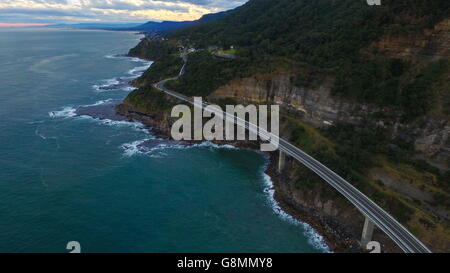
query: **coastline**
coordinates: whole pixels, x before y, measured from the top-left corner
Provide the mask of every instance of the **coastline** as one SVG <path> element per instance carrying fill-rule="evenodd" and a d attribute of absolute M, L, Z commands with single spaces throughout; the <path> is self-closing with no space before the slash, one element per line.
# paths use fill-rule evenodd
<path fill-rule="evenodd" d="M 289 198 L 283 190 L 282 185 L 283 180 L 286 176 L 277 172 L 277 164 L 278 160 L 276 152 L 261 152 L 259 149 L 259 142 L 253 141 L 210 141 L 211 143 L 219 145 L 231 145 L 237 148 L 244 149 L 249 149 L 257 152 L 263 154 L 267 161 L 266 165 L 262 171 L 262 175 L 265 182 L 265 190 L 274 211 L 282 220 L 291 222 L 297 225 L 301 225 L 311 243 L 317 248 L 327 253 L 332 252 L 349 252 L 349 247 L 354 248 L 345 240 L 336 239 L 336 233 L 326 227 L 318 220 L 314 218 L 314 215 L 309 215 L 304 212 L 298 210 L 289 204 L 288 200 Z M 116 106 L 117 114 L 121 115 L 130 120 L 138 121 L 151 130 L 153 135 L 160 138 L 170 139 L 170 124 L 161 116 L 151 115 L 138 111 L 131 105 L 124 100 L 124 102 Z M 201 144 L 205 141 L 182 141 L 190 145 Z M 267 191 L 273 191 L 272 193 Z"/>

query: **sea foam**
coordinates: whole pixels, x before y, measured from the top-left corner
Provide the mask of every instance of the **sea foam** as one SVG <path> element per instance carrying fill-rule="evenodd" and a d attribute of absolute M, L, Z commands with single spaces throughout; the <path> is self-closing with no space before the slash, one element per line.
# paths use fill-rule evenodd
<path fill-rule="evenodd" d="M 132 157 L 134 155 L 143 153 L 140 148 L 140 145 L 151 139 L 142 139 L 144 140 L 140 140 L 129 143 L 122 144 L 121 147 L 124 151 L 124 155 L 128 157 Z"/>
<path fill-rule="evenodd" d="M 268 198 L 268 203 L 272 208 L 275 214 L 276 214 L 282 219 L 292 224 L 302 227 L 304 235 L 308 238 L 308 242 L 316 248 L 325 252 L 332 253 L 325 241 L 322 235 L 321 235 L 310 226 L 309 224 L 299 221 L 284 211 L 276 200 L 274 196 L 275 192 L 274 186 L 270 176 L 263 172 L 262 173 L 264 184 L 264 191 Z"/>
<path fill-rule="evenodd" d="M 142 154 L 153 156 L 155 155 L 154 152 L 158 152 L 160 154 L 161 151 L 168 150 L 184 150 L 197 148 L 220 149 L 239 149 L 231 145 L 221 145 L 215 144 L 211 142 L 203 142 L 198 144 L 178 143 L 174 144 L 170 143 L 161 143 L 154 146 L 150 147 L 145 146 L 144 143 L 152 139 L 143 139 L 145 140 L 140 140 L 129 143 L 125 143 L 119 147 L 124 150 L 124 155 L 130 156 Z"/>
<path fill-rule="evenodd" d="M 143 132 L 147 134 L 150 134 L 149 130 L 147 129 L 143 123 L 136 121 L 115 120 L 107 119 L 101 119 L 92 117 L 88 115 L 81 115 L 76 117 L 80 119 L 85 119 L 99 124 L 114 127 L 129 127 L 137 131 L 139 131 Z"/>
<path fill-rule="evenodd" d="M 146 63 L 142 66 L 139 66 L 132 69 L 128 71 L 128 75 L 129 74 L 133 76 L 138 77 L 144 73 L 147 69 L 149 69 L 152 64 L 152 62 L 144 62 Z"/>
<path fill-rule="evenodd" d="M 136 89 L 130 85 L 130 81 L 135 79 L 141 76 L 153 63 L 153 62 L 137 58 L 120 55 L 106 55 L 105 58 L 115 59 L 118 58 L 125 58 L 131 61 L 139 63 L 143 65 L 132 68 L 126 73 L 130 76 L 116 77 L 111 79 L 107 79 L 103 80 L 104 84 L 96 84 L 91 87 L 98 92 L 114 91 L 121 90 L 130 92 Z"/>
<path fill-rule="evenodd" d="M 75 117 L 76 115 L 76 109 L 73 107 L 64 107 L 62 110 L 49 112 L 49 116 L 53 118 L 64 118 Z"/>

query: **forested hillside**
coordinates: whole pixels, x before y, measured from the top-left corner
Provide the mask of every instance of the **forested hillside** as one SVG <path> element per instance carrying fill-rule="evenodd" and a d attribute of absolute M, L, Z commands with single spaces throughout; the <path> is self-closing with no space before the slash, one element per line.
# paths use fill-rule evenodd
<path fill-rule="evenodd" d="M 276 0 L 252 0 L 221 20 L 175 33 L 174 37 L 187 39 L 199 47 L 214 45 L 225 47 L 233 46 L 240 47 L 239 55 L 244 58 L 261 58 L 277 56 L 282 56 L 319 67 L 332 68 L 342 64 L 350 58 L 358 57 L 360 49 L 386 32 L 401 33 L 417 31 L 433 25 L 449 15 L 450 2 L 445 0 L 424 1 L 420 0 L 384 0 L 381 6 L 369 6 L 366 0 Z"/>
<path fill-rule="evenodd" d="M 425 1 L 421 0 L 384 0 L 381 6 L 369 6 L 365 0 L 318 0 L 314 1 L 302 0 L 252 0 L 221 20 L 181 31 L 173 34 L 173 39 L 180 39 L 197 48 L 206 48 L 213 45 L 222 48 L 236 47 L 238 59 L 235 64 L 236 75 L 260 72 L 264 69 L 268 72 L 293 66 L 308 66 L 312 73 L 324 73 L 334 75 L 337 79 L 334 91 L 335 95 L 385 106 L 392 106 L 404 110 L 408 118 L 413 118 L 431 111 L 433 106 L 430 102 L 435 98 L 438 91 L 429 83 L 442 80 L 442 76 L 449 71 L 449 64 L 446 60 L 427 66 L 422 62 L 401 58 L 391 58 L 374 48 L 367 49 L 371 43 L 385 36 L 404 36 L 417 34 L 448 17 L 450 13 L 450 1 L 444 0 Z M 305 82 L 312 81 L 307 75 L 297 75 Z"/>

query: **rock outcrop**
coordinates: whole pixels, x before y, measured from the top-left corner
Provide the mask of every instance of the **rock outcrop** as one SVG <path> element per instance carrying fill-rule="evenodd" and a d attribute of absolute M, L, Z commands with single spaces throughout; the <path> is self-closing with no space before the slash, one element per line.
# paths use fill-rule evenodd
<path fill-rule="evenodd" d="M 330 78 L 326 79 L 318 88 L 312 89 L 296 87 L 291 81 L 292 75 L 285 73 L 277 73 L 267 75 L 259 75 L 247 78 L 236 79 L 221 87 L 212 94 L 209 99 L 233 98 L 243 103 L 275 103 L 281 105 L 284 110 L 300 116 L 304 120 L 318 127 L 331 125 L 337 122 L 357 124 L 370 122 L 376 126 L 380 126 L 390 131 L 393 137 L 397 137 L 415 143 L 416 149 L 423 152 L 428 159 L 446 170 L 450 159 L 450 122 L 446 120 L 424 116 L 410 122 L 400 122 L 400 113 L 390 108 L 360 103 L 336 97 L 331 95 L 331 90 L 333 82 Z"/>
<path fill-rule="evenodd" d="M 410 58 L 424 60 L 435 60 L 443 58 L 450 58 L 450 19 L 447 19 L 437 24 L 433 28 L 424 30 L 423 33 L 399 37 L 400 36 L 388 36 L 373 44 L 372 48 L 376 47 L 383 52 L 392 57 Z"/>

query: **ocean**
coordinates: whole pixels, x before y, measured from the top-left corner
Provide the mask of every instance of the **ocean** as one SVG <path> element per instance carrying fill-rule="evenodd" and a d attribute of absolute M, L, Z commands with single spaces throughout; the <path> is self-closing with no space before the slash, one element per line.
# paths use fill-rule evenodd
<path fill-rule="evenodd" d="M 121 56 L 138 43 L 141 36 L 127 32 L 50 29 L 0 29 L 0 252 L 70 252 L 65 247 L 70 240 L 80 242 L 82 252 L 163 252 L 274 252 L 329 252 L 323 238 L 308 225 L 297 221 L 283 212 L 273 198 L 271 179 L 263 173 L 268 160 L 259 152 L 207 143 L 191 146 L 155 138 L 141 123 L 113 118 L 95 119 L 79 110 L 100 107 L 110 110 L 133 89 L 127 82 L 137 77 L 150 66 L 151 62 Z"/>

